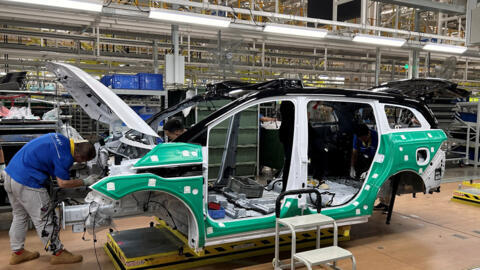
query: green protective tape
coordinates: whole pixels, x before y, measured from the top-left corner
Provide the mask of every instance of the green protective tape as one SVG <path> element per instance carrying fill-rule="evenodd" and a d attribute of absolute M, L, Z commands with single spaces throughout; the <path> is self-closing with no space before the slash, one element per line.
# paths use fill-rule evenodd
<path fill-rule="evenodd" d="M 177 164 L 200 163 L 203 161 L 202 152 L 202 147 L 198 145 L 185 143 L 164 143 L 158 145 L 149 152 L 134 165 L 134 169 L 135 168 L 171 165 Z"/>

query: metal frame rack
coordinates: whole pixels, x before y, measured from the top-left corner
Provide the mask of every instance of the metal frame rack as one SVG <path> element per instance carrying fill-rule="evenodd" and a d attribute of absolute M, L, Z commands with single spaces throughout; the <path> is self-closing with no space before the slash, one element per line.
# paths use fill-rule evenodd
<path fill-rule="evenodd" d="M 459 144 L 465 147 L 465 152 L 453 152 L 462 155 L 464 155 L 464 157 L 448 159 L 446 160 L 465 160 L 465 164 L 473 164 L 476 169 L 480 163 L 478 159 L 479 159 L 480 136 L 480 118 L 478 117 L 478 113 L 480 110 L 480 102 L 457 102 L 456 106 L 458 112 L 464 112 L 471 113 L 477 116 L 476 122 L 465 121 L 457 117 L 453 123 L 449 128 L 449 132 L 451 135 L 455 134 L 460 135 L 466 139 L 456 138 L 450 138 L 449 141 L 450 144 L 454 143 Z M 470 158 L 470 148 L 474 148 L 474 153 L 473 162 Z"/>

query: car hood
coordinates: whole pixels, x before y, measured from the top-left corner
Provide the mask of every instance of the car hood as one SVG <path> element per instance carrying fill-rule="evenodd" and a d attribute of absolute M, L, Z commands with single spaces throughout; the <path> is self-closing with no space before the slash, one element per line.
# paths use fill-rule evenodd
<path fill-rule="evenodd" d="M 469 96 L 470 92 L 466 90 L 458 88 L 456 83 L 442 79 L 430 78 L 424 79 L 410 79 L 387 82 L 370 89 L 375 92 L 380 92 L 400 94 L 413 98 L 418 98 L 425 99 L 426 101 L 436 98 L 465 98 Z"/>
<path fill-rule="evenodd" d="M 158 134 L 144 121 L 121 99 L 110 89 L 94 78 L 82 70 L 75 66 L 63 63 L 55 63 L 51 62 L 47 64 L 47 69 L 55 74 L 64 87 L 82 108 L 91 118 L 106 124 L 110 124 L 116 120 L 120 120 L 124 122 L 126 126 L 141 133 L 152 136 L 158 137 Z"/>

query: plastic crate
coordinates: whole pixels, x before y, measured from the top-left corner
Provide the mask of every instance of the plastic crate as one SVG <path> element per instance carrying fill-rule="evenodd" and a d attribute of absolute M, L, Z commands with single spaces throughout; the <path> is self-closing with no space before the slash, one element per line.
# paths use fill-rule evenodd
<path fill-rule="evenodd" d="M 459 112 L 460 117 L 463 121 L 472 122 L 476 122 L 477 120 L 477 114 L 464 112 Z"/>
<path fill-rule="evenodd" d="M 138 73 L 137 75 L 139 79 L 139 89 L 146 90 L 164 90 L 163 83 L 163 75 L 161 74 L 142 73 Z"/>
<path fill-rule="evenodd" d="M 110 75 L 107 75 L 103 76 L 100 80 L 101 83 L 108 87 L 110 87 L 112 84 L 112 77 L 114 76 Z"/>
<path fill-rule="evenodd" d="M 139 81 L 138 76 L 134 75 L 117 74 L 113 74 L 115 75 L 112 75 L 112 83 L 111 87 L 114 89 L 139 89 Z"/>
<path fill-rule="evenodd" d="M 216 210 L 208 209 L 208 213 L 211 218 L 216 219 L 221 219 L 225 217 L 225 210 L 222 206 L 219 210 Z"/>
<path fill-rule="evenodd" d="M 233 177 L 230 177 L 230 180 L 227 187 L 228 188 L 233 191 L 237 193 L 241 193 L 245 194 L 247 198 L 261 198 L 263 194 L 264 187 L 253 180 L 247 177 L 244 177 L 237 176 Z"/>

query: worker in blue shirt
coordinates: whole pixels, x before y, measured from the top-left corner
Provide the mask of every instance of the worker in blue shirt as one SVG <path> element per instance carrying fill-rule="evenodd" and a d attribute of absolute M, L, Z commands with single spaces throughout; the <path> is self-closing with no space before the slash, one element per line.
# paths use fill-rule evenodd
<path fill-rule="evenodd" d="M 69 168 L 76 162 L 86 162 L 94 158 L 96 154 L 94 146 L 88 142 L 75 143 L 63 135 L 55 133 L 49 133 L 35 139 L 26 144 L 14 155 L 3 172 L 5 189 L 12 207 L 13 219 L 9 233 L 12 252 L 9 264 L 16 264 L 40 257 L 38 252 L 31 252 L 24 249 L 24 244 L 28 226 L 28 216 L 32 220 L 37 232 L 45 246 L 46 250 L 53 252 L 50 262 L 52 264 L 74 263 L 82 261 L 82 256 L 73 254 L 64 249 L 58 237 L 58 226 L 53 222 L 53 218 L 48 218 L 47 211 L 50 207 L 50 198 L 46 188 L 50 178 L 56 179 L 60 188 L 70 188 L 94 184 L 96 179 L 93 175 L 83 179 L 70 179 Z"/>
<path fill-rule="evenodd" d="M 350 176 L 353 178 L 359 179 L 364 172 L 368 171 L 371 164 L 376 153 L 378 145 L 378 134 L 375 130 L 371 129 L 370 130 L 366 124 L 361 124 L 357 126 L 353 139 L 353 148 L 352 152 L 351 165 Z"/>

